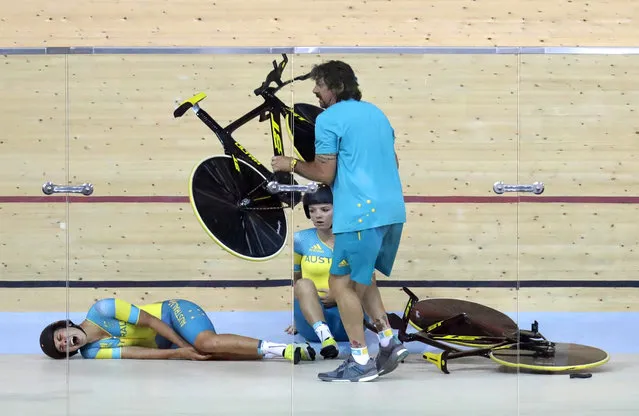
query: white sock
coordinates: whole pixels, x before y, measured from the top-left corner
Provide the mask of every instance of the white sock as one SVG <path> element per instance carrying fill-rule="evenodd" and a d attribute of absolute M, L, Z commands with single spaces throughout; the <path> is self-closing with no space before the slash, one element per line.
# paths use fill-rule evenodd
<path fill-rule="evenodd" d="M 369 360 L 370 359 L 367 347 L 359 348 L 355 348 L 351 347 L 351 353 L 354 359 L 357 363 L 361 365 L 365 365 Z"/>
<path fill-rule="evenodd" d="M 332 334 L 327 324 L 321 321 L 318 321 L 312 325 L 314 330 L 321 342 L 323 342 L 327 339 L 332 337 Z"/>
<path fill-rule="evenodd" d="M 258 345 L 258 354 L 263 356 L 265 358 L 279 358 L 283 357 L 283 353 L 287 346 L 287 344 L 274 343 L 265 341 L 260 341 Z"/>
<path fill-rule="evenodd" d="M 394 335 L 392 329 L 387 329 L 383 331 L 380 331 L 378 334 L 379 341 L 381 346 L 383 347 L 387 347 L 390 343 L 393 336 Z"/>

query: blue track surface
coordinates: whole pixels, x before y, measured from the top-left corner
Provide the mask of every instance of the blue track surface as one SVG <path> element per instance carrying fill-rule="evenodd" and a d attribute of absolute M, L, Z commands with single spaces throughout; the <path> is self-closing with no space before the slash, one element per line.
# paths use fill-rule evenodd
<path fill-rule="evenodd" d="M 506 313 L 524 329 L 529 329 L 531 323 L 536 319 L 539 323 L 540 332 L 550 340 L 558 342 L 574 342 L 599 347 L 611 353 L 639 353 L 639 334 L 633 330 L 639 327 L 639 312 L 606 312 L 570 313 L 536 312 L 534 313 Z M 283 331 L 292 321 L 292 314 L 288 311 L 280 312 L 211 312 L 207 313 L 214 323 L 218 333 L 234 333 L 277 342 L 292 342 L 292 338 Z M 3 335 L 0 345 L 0 354 L 41 354 L 38 342 L 40 332 L 48 323 L 65 318 L 65 313 L 5 313 L 0 313 L 0 331 Z M 424 344 L 414 342 L 406 345 L 412 353 L 420 353 L 429 348 Z M 377 337 L 367 330 L 367 338 L 371 353 L 376 353 Z M 76 323 L 80 323 L 85 317 L 86 313 L 70 313 L 69 318 Z M 343 352 L 348 350 L 347 344 L 341 344 L 340 348 Z M 296 336 L 295 341 L 302 341 L 301 336 Z"/>

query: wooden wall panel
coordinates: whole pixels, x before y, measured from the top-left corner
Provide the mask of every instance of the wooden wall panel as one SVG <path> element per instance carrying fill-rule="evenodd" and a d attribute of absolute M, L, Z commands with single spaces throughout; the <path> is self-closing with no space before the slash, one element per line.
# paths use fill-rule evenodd
<path fill-rule="evenodd" d="M 638 8 L 632 0 L 613 0 L 594 2 L 541 0 L 537 1 L 516 0 L 506 3 L 496 0 L 475 1 L 471 0 L 440 1 L 426 0 L 359 0 L 353 1 L 319 0 L 295 0 L 291 1 L 267 0 L 244 2 L 225 0 L 204 3 L 191 0 L 148 2 L 125 0 L 114 2 L 84 0 L 78 3 L 52 3 L 36 0 L 16 3 L 4 2 L 1 7 L 0 43 L 7 46 L 68 45 L 166 46 L 179 45 L 255 46 L 356 45 L 368 46 L 425 45 L 490 46 L 573 45 L 632 45 L 636 43 Z"/>
<path fill-rule="evenodd" d="M 256 264 L 238 259 L 215 244 L 200 226 L 188 204 L 150 204 L 76 204 L 71 206 L 70 215 L 73 221 L 70 227 L 70 240 L 69 249 L 73 262 L 70 268 L 71 279 L 90 281 L 127 280 L 143 281 L 182 280 L 251 280 L 280 279 L 292 276 L 292 258 L 289 247 L 273 260 Z"/>
<path fill-rule="evenodd" d="M 408 204 L 408 218 L 398 256 L 396 268 L 392 275 L 392 279 L 409 280 L 450 281 L 480 281 L 517 280 L 517 250 L 516 243 L 517 233 L 516 205 L 499 204 Z"/>
<path fill-rule="evenodd" d="M 520 280 L 583 280 L 595 282 L 600 281 L 622 280 L 639 281 L 638 267 L 639 263 L 639 226 L 634 219 L 639 212 L 637 205 L 569 204 L 541 204 L 537 205 L 521 204 L 518 211 L 519 237 L 519 264 L 518 271 Z"/>
<path fill-rule="evenodd" d="M 521 55 L 519 97 L 520 128 L 518 180 L 522 183 L 541 181 L 547 185 L 545 195 L 631 196 L 639 194 L 639 122 L 637 116 L 639 99 L 639 56 L 632 55 L 610 56 L 548 55 Z"/>
<path fill-rule="evenodd" d="M 72 312 L 86 312 L 95 300 L 107 297 L 118 297 L 134 303 L 144 304 L 171 298 L 186 298 L 195 302 L 208 311 L 247 311 L 254 312 L 283 311 L 291 309 L 292 296 L 290 288 L 280 288 L 167 288 L 158 288 L 136 289 L 128 288 L 106 289 L 71 289 L 68 294 L 64 288 L 20 289 L 3 289 L 0 293 L 0 312 L 58 312 L 63 314 L 67 309 Z M 603 290 L 596 288 L 539 288 L 519 290 L 496 288 L 411 288 L 421 299 L 432 298 L 459 298 L 481 303 L 508 313 L 525 312 L 638 312 L 639 308 L 636 301 L 636 289 L 626 288 L 614 288 Z M 408 297 L 398 288 L 381 288 L 381 294 L 388 310 L 402 312 Z M 524 327 L 529 327 L 530 322 L 523 322 Z"/>
<path fill-rule="evenodd" d="M 135 304 L 143 305 L 168 299 L 179 298 L 191 300 L 209 311 L 283 311 L 291 308 L 291 289 L 287 287 L 275 288 L 143 288 L 73 288 L 68 291 L 64 288 L 10 289 L 3 289 L 0 293 L 0 312 L 57 312 L 64 313 L 68 310 L 72 312 L 86 312 L 98 299 L 113 297 L 120 298 Z"/>
<path fill-rule="evenodd" d="M 35 281 L 52 280 L 65 281 L 67 277 L 67 263 L 68 243 L 67 239 L 68 223 L 66 203 L 42 203 L 40 204 L 0 204 L 0 281 L 15 280 L 22 280 Z"/>
<path fill-rule="evenodd" d="M 0 77 L 2 81 L 2 100 L 0 100 L 0 119 L 2 123 L 2 130 L 0 134 L 0 195 L 30 195 L 41 192 L 42 184 L 48 180 L 58 183 L 65 183 L 67 174 L 66 159 L 67 142 L 66 137 L 66 66 L 64 56 L 0 56 Z"/>

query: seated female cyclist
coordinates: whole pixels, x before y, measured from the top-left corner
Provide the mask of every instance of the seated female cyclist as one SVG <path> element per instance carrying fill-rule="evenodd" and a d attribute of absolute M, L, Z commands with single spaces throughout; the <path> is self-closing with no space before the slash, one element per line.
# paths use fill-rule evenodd
<path fill-rule="evenodd" d="M 298 332 L 307 340 L 313 342 L 321 342 L 322 347 L 319 353 L 325 358 L 336 358 L 339 353 L 337 342 L 348 342 L 348 337 L 342 323 L 336 302 L 330 293 L 328 281 L 333 251 L 334 237 L 332 230 L 333 208 L 333 199 L 330 187 L 322 184 L 315 193 L 306 193 L 302 201 L 305 214 L 313 223 L 314 227 L 298 231 L 294 235 L 294 324 L 285 330 L 291 334 Z"/>
<path fill-rule="evenodd" d="M 65 358 L 67 349 L 70 357 L 79 351 L 84 358 L 95 359 L 180 359 L 203 360 L 253 360 L 265 358 L 282 358 L 293 361 L 296 365 L 300 360 L 311 361 L 315 359 L 315 351 L 307 344 L 280 344 L 232 334 L 217 334 L 213 324 L 206 314 L 198 305 L 186 300 L 173 299 L 138 307 L 120 299 L 109 298 L 98 301 L 90 308 L 84 321 L 79 326 L 68 320 L 57 321 L 47 326 L 40 335 L 40 345 L 43 352 L 50 357 L 57 359 Z"/>

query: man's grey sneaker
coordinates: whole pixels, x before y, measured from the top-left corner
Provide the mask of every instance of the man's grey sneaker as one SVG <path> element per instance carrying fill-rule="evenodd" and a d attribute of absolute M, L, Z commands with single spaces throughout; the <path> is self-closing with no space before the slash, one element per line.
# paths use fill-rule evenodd
<path fill-rule="evenodd" d="M 363 382 L 370 381 L 378 377 L 378 374 L 375 362 L 371 359 L 369 359 L 368 363 L 364 365 L 357 364 L 352 355 L 350 355 L 335 371 L 324 373 L 319 373 L 318 378 L 323 381 L 332 382 Z"/>
<path fill-rule="evenodd" d="M 408 350 L 404 346 L 394 335 L 389 345 L 385 347 L 379 346 L 379 352 L 375 360 L 377 370 L 380 376 L 394 371 L 398 366 L 400 361 L 404 360 L 409 354 Z"/>

